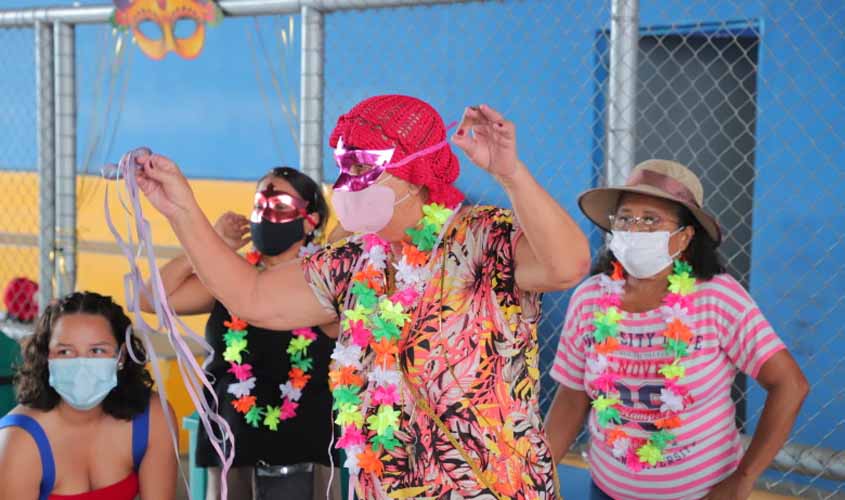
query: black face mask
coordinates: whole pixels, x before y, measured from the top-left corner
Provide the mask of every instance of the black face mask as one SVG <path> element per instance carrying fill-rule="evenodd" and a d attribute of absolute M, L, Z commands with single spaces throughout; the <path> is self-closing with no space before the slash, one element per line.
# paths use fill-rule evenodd
<path fill-rule="evenodd" d="M 250 227 L 253 246 L 263 255 L 272 256 L 278 255 L 289 249 L 294 243 L 302 241 L 305 235 L 304 228 L 304 219 L 300 218 L 292 221 L 281 223 L 274 223 L 263 219 L 260 223 L 251 222 Z"/>

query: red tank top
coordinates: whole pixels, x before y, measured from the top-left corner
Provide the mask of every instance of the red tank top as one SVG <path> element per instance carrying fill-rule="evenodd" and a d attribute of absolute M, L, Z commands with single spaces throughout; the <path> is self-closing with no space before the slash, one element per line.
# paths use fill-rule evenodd
<path fill-rule="evenodd" d="M 133 500 L 137 495 L 139 491 L 139 479 L 137 473 L 133 472 L 121 481 L 105 487 L 85 493 L 69 495 L 62 495 L 50 494 L 48 500 Z"/>
<path fill-rule="evenodd" d="M 0 429 L 8 427 L 20 427 L 32 436 L 38 448 L 42 467 L 42 478 L 39 487 L 39 500 L 133 500 L 140 490 L 138 472 L 147 449 L 149 428 L 149 405 L 145 410 L 132 419 L 132 441 L 131 445 L 133 462 L 133 472 L 123 480 L 103 488 L 81 494 L 67 495 L 52 494 L 56 479 L 56 470 L 52 450 L 47 436 L 37 421 L 31 417 L 20 414 L 7 415 L 0 418 Z"/>

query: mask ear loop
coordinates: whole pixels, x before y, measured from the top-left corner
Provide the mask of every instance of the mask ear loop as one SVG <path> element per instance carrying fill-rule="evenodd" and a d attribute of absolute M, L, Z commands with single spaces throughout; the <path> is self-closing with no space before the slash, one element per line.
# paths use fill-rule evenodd
<path fill-rule="evenodd" d="M 680 227 L 676 230 L 671 233 L 670 232 L 670 237 L 679 234 L 685 230 L 688 226 L 685 225 Z M 674 260 L 681 256 L 685 252 L 682 250 L 677 252 L 673 255 L 669 256 Z M 668 242 L 667 241 L 667 246 L 668 246 Z"/>
<path fill-rule="evenodd" d="M 306 209 L 301 209 L 301 214 L 303 218 L 313 226 L 315 231 L 318 224 L 317 222 L 312 215 L 308 213 Z"/>
<path fill-rule="evenodd" d="M 309 232 L 305 234 L 304 244 L 300 249 L 301 254 L 304 250 L 306 252 L 309 250 L 305 250 L 312 244 L 317 237 L 318 223 L 311 214 L 307 213 L 307 209 L 301 209 L 302 214 L 304 219 L 312 225 L 313 229 Z"/>

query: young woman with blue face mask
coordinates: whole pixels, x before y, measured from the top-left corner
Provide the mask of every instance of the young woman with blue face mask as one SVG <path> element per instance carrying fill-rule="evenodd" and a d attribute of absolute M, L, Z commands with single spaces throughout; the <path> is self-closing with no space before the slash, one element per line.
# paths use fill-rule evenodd
<path fill-rule="evenodd" d="M 152 380 L 145 367 L 132 361 L 124 341 L 132 324 L 120 306 L 107 297 L 91 292 L 76 292 L 49 305 L 41 317 L 34 333 L 26 342 L 16 384 L 20 405 L 0 420 L 0 481 L 3 485 L 3 497 L 25 500 L 69 499 L 80 500 L 130 500 L 139 497 L 143 500 L 174 499 L 176 487 L 176 460 L 160 399 L 151 391 Z M 141 342 L 132 335 L 132 351 L 140 360 L 146 356 Z"/>
<path fill-rule="evenodd" d="M 582 195 L 578 202 L 587 217 L 611 235 L 608 246 L 591 277 L 573 292 L 551 377 L 561 384 L 545 422 L 555 460 L 561 460 L 588 418 L 590 472 L 593 480 L 590 500 L 746 500 L 759 476 L 768 466 L 786 440 L 809 386 L 801 371 L 747 291 L 723 269 L 716 250 L 722 236 L 716 219 L 702 209 L 703 191 L 700 181 L 690 170 L 674 161 L 650 160 L 636 166 L 624 187 L 594 189 Z M 747 373 L 769 392 L 750 447 L 743 454 L 730 390 L 737 369 Z"/>
<path fill-rule="evenodd" d="M 161 267 L 161 274 L 168 301 L 177 314 L 210 314 L 204 336 L 215 351 L 207 370 L 211 373 L 220 410 L 233 432 L 235 439 L 235 459 L 226 479 L 229 499 L 278 498 L 302 499 L 325 498 L 331 472 L 328 449 L 332 434 L 331 395 L 328 389 L 328 367 L 335 342 L 322 331 L 336 337 L 337 324 L 302 330 L 270 330 L 238 321 L 203 285 L 186 256 L 182 254 Z M 251 211 L 248 217 L 229 212 L 220 217 L 213 227 L 233 252 L 251 242 L 254 250 L 246 254 L 246 260 L 262 272 L 301 259 L 305 254 L 318 249 L 317 238 L 328 216 L 328 207 L 318 184 L 302 172 L 289 167 L 271 169 L 257 184 Z M 220 498 L 221 466 L 205 431 L 201 428 L 195 455 L 197 464 L 208 471 L 207 500 Z M 339 472 L 335 472 L 331 499 L 339 497 Z M 142 300 L 142 308 L 151 312 L 151 305 Z"/>

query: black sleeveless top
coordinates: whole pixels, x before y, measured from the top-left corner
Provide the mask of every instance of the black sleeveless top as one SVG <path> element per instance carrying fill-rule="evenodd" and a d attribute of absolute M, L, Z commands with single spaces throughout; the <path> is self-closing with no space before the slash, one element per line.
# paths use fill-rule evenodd
<path fill-rule="evenodd" d="M 329 359 L 336 343 L 316 327 L 317 339 L 308 347 L 308 355 L 313 359 L 313 368 L 309 373 L 311 378 L 303 391 L 295 417 L 280 421 L 276 431 L 268 429 L 261 420 L 258 429 L 247 423 L 243 414 L 237 412 L 232 404 L 234 396 L 226 391 L 229 385 L 238 381 L 229 371 L 230 364 L 221 357 L 225 349 L 224 335 L 228 329 L 223 323 L 231 318 L 223 305 L 216 301 L 206 326 L 205 337 L 214 350 L 214 355 L 208 369 L 215 378 L 214 388 L 220 405 L 220 413 L 230 426 L 235 438 L 235 455 L 233 466 L 253 466 L 258 464 L 287 465 L 310 462 L 330 465 L 328 451 L 332 435 L 332 399 L 328 384 Z M 279 386 L 287 382 L 290 363 L 287 347 L 293 337 L 290 332 L 267 330 L 249 325 L 248 330 L 248 348 L 243 354 L 243 363 L 250 363 L 257 384 L 251 392 L 259 406 L 279 406 L 282 401 Z M 204 427 L 200 426 L 196 455 L 196 464 L 203 467 L 220 466 L 220 462 L 209 440 Z M 339 459 L 333 449 L 335 466 Z"/>

